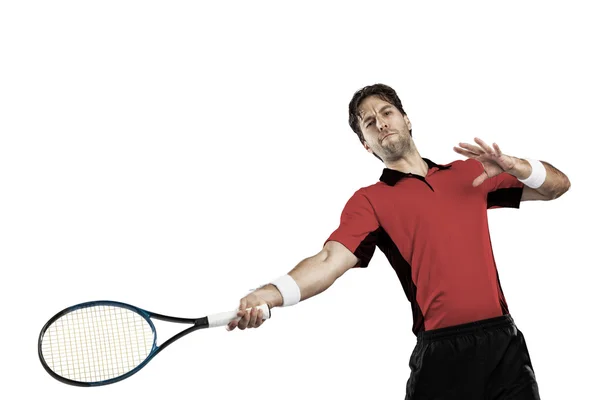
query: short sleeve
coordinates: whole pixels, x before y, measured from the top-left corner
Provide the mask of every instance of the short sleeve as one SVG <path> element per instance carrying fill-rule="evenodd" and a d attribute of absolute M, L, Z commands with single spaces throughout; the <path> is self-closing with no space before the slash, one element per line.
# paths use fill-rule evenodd
<path fill-rule="evenodd" d="M 484 182 L 485 187 L 488 193 L 487 196 L 487 209 L 506 207 L 513 208 L 519 208 L 523 191 L 524 185 L 514 176 L 505 172 L 488 179 Z"/>
<path fill-rule="evenodd" d="M 375 251 L 380 230 L 380 226 L 371 203 L 367 197 L 363 190 L 358 190 L 347 202 L 342 212 L 339 226 L 329 237 L 325 242 L 331 241 L 335 241 L 340 243 L 350 250 L 360 261 L 355 267 L 367 267 Z"/>

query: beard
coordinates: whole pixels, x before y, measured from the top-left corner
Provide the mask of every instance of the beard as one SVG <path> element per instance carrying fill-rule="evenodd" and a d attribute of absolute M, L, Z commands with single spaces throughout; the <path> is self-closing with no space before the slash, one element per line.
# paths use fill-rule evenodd
<path fill-rule="evenodd" d="M 374 153 L 386 162 L 394 162 L 399 160 L 412 152 L 413 147 L 410 135 L 401 133 L 399 134 L 395 134 L 385 139 L 383 142 Z"/>

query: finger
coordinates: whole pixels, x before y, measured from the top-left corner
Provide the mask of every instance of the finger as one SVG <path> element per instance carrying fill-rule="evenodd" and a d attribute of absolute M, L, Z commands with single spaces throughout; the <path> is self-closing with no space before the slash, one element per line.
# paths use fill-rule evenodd
<path fill-rule="evenodd" d="M 502 157 L 502 152 L 499 147 L 495 142 L 493 145 L 493 146 L 495 150 L 496 156 L 500 157 L 501 155 Z"/>
<path fill-rule="evenodd" d="M 240 311 L 238 314 L 240 317 L 237 324 L 238 324 L 238 329 L 245 330 L 248 326 L 248 325 L 250 318 L 250 313 L 247 309 L 247 301 L 244 299 L 241 303 Z"/>
<path fill-rule="evenodd" d="M 486 172 L 484 172 L 478 176 L 473 182 L 473 186 L 476 187 L 480 185 L 487 179 L 488 179 L 488 176 Z"/>
<path fill-rule="evenodd" d="M 243 317 L 245 308 L 245 305 L 247 301 L 244 297 L 240 300 L 240 304 L 238 310 L 237 317 Z M 232 320 L 234 321 L 230 321 L 226 327 L 226 331 L 231 331 L 238 327 L 238 321 L 236 320 Z"/>
<path fill-rule="evenodd" d="M 245 297 L 240 300 L 240 304 L 238 310 L 237 316 L 241 318 L 242 317 L 243 317 L 246 311 L 247 305 L 247 300 Z"/>
<path fill-rule="evenodd" d="M 491 147 L 484 142 L 484 141 L 479 138 L 474 138 L 475 142 L 481 146 L 485 152 L 493 154 L 494 153 Z"/>
<path fill-rule="evenodd" d="M 478 157 L 478 154 L 456 147 L 453 147 L 454 151 L 460 154 L 469 158 L 473 158 Z"/>
<path fill-rule="evenodd" d="M 241 330 L 245 330 L 247 327 L 248 326 L 249 318 L 248 312 L 245 312 L 244 314 L 239 320 L 237 324 L 237 328 Z"/>
<path fill-rule="evenodd" d="M 239 308 L 241 311 L 245 311 L 247 307 L 247 299 L 245 297 L 240 300 L 240 304 Z"/>
<path fill-rule="evenodd" d="M 255 306 L 254 308 L 253 306 L 252 311 L 250 311 L 250 321 L 248 321 L 248 325 L 250 328 L 254 328 L 256 324 L 256 317 L 258 313 L 258 310 Z"/>
<path fill-rule="evenodd" d="M 226 329 L 227 331 L 231 331 L 235 329 L 237 325 L 237 323 L 235 322 L 231 322 L 227 325 Z"/>
<path fill-rule="evenodd" d="M 238 323 L 237 319 L 231 321 L 227 324 L 226 329 L 227 331 L 231 331 L 235 329 L 237 327 Z"/>
<path fill-rule="evenodd" d="M 257 320 L 255 326 L 256 328 L 260 327 L 263 323 L 263 313 L 262 309 L 258 309 L 257 316 Z"/>
<path fill-rule="evenodd" d="M 466 150 L 474 153 L 478 155 L 485 153 L 483 152 L 485 151 L 481 148 L 468 143 L 460 142 L 459 145 L 462 148 Z"/>

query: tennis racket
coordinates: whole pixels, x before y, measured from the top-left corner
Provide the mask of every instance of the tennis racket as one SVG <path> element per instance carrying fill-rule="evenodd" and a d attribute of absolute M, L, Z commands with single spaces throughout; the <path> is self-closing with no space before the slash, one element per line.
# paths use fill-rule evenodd
<path fill-rule="evenodd" d="M 172 317 L 150 312 L 128 304 L 111 301 L 92 301 L 69 307 L 53 316 L 42 328 L 38 343 L 38 352 L 41 363 L 49 374 L 63 383 L 80 386 L 97 386 L 111 384 L 130 377 L 141 369 L 155 356 L 173 342 L 190 333 L 199 329 L 223 326 L 237 318 L 237 310 L 211 315 L 196 319 Z M 191 324 L 192 326 L 176 334 L 158 346 L 156 330 L 151 318 L 176 323 Z M 266 304 L 259 307 L 263 312 L 263 319 L 270 319 L 270 309 Z"/>

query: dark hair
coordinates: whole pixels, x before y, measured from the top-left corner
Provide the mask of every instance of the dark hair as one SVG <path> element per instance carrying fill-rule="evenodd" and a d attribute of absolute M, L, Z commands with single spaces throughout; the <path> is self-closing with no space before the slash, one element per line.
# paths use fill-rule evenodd
<path fill-rule="evenodd" d="M 406 115 L 400 100 L 393 88 L 383 84 L 376 84 L 364 87 L 356 92 L 349 104 L 349 124 L 352 129 L 357 135 L 361 142 L 364 143 L 364 137 L 360 127 L 358 109 L 362 101 L 369 96 L 376 96 L 383 100 L 388 102 L 396 107 L 400 111 L 402 115 Z M 412 137 L 412 128 L 409 133 Z"/>

